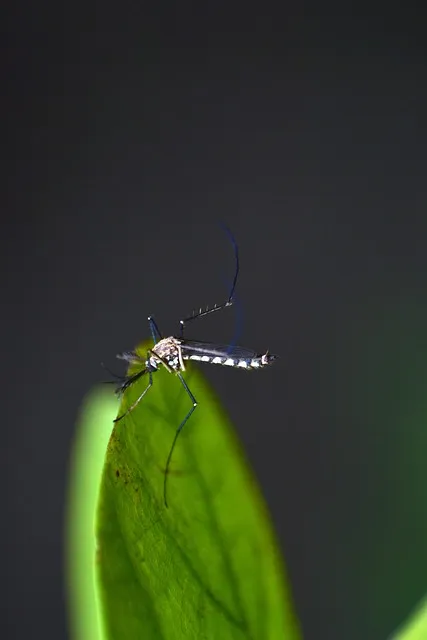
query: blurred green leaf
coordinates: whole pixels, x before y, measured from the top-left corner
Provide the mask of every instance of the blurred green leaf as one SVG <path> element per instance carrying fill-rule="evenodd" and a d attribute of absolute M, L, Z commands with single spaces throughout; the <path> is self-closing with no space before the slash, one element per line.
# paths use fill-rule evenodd
<path fill-rule="evenodd" d="M 427 598 L 425 598 L 417 607 L 415 611 L 411 615 L 408 621 L 405 622 L 398 631 L 389 638 L 389 640 L 426 640 L 427 636 Z"/>
<path fill-rule="evenodd" d="M 265 506 L 253 477 L 246 465 L 230 423 L 200 372 L 190 368 L 184 375 L 199 404 L 177 441 L 168 478 L 168 510 L 163 503 L 164 467 L 176 429 L 191 406 L 188 396 L 177 378 L 163 369 L 155 373 L 153 386 L 133 411 L 114 426 L 108 445 L 102 481 L 97 519 L 97 564 L 103 623 L 107 638 L 113 640 L 242 639 L 265 640 L 297 640 L 300 635 L 292 607 L 281 558 Z M 135 400 L 149 381 L 144 377 L 126 391 L 121 408 L 121 413 Z M 138 351 L 144 356 L 148 347 L 144 344 Z"/>
<path fill-rule="evenodd" d="M 94 560 L 95 556 L 95 515 L 99 497 L 100 481 L 105 459 L 105 453 L 111 432 L 112 421 L 117 414 L 118 403 L 107 387 L 96 389 L 88 395 L 83 404 L 78 421 L 70 465 L 70 478 L 65 530 L 66 572 L 67 580 L 70 635 L 75 640 L 100 640 L 103 636 L 100 629 L 99 608 L 95 586 Z"/>

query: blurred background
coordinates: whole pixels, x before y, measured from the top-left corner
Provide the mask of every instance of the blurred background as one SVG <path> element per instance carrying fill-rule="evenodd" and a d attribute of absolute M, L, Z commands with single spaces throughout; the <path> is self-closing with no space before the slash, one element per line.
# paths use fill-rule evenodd
<path fill-rule="evenodd" d="M 427 418 L 427 100 L 425 31 L 420 16 L 389 7 L 386 15 L 379 9 L 302 4 L 232 8 L 225 4 L 101 4 L 90 2 L 66 5 L 16 4 L 9 12 L 2 94 L 7 111 L 1 235 L 3 408 L 1 460 L 4 481 L 1 538 L 3 561 L 1 638 L 68 639 L 65 611 L 62 536 L 68 461 L 79 407 L 85 393 L 105 377 L 100 361 L 115 367 L 115 354 L 148 337 L 147 315 L 153 313 L 166 336 L 177 332 L 179 320 L 197 306 L 223 301 L 234 270 L 232 247 L 217 223 L 223 219 L 232 229 L 240 246 L 239 309 L 212 315 L 189 328 L 188 336 L 208 341 L 229 341 L 238 329 L 240 345 L 281 355 L 274 367 L 257 374 L 212 367 L 204 369 L 234 421 L 269 505 L 289 570 L 296 607 L 306 640 L 352 640 L 386 638 L 427 590 L 426 426 Z"/>

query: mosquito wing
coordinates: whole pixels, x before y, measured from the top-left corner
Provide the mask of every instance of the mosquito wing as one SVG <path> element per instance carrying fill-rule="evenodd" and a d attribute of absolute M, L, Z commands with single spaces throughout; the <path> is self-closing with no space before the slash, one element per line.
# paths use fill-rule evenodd
<path fill-rule="evenodd" d="M 238 346 L 210 343 L 184 339 L 185 340 L 181 340 L 181 345 L 183 357 L 189 357 L 193 355 L 206 356 L 210 358 L 230 358 L 238 360 L 244 360 L 256 358 L 258 355 L 255 351 L 244 348 Z"/>

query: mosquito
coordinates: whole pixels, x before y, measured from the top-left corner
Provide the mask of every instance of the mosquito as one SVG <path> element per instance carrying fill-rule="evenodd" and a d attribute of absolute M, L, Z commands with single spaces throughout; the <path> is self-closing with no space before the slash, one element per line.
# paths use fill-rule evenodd
<path fill-rule="evenodd" d="M 125 412 L 113 421 L 118 422 L 132 412 L 153 385 L 153 374 L 162 366 L 169 372 L 177 376 L 191 402 L 191 407 L 177 429 L 166 461 L 163 489 L 164 506 L 168 508 L 167 493 L 167 480 L 172 457 L 179 435 L 198 405 L 197 401 L 182 375 L 186 371 L 185 362 L 191 360 L 211 364 L 216 364 L 246 370 L 255 370 L 263 368 L 271 364 L 278 357 L 266 351 L 263 355 L 245 348 L 236 346 L 204 342 L 186 339 L 184 335 L 185 326 L 193 321 L 224 309 L 233 305 L 236 286 L 240 267 L 238 247 L 234 237 L 229 229 L 225 229 L 233 244 L 235 260 L 235 271 L 230 293 L 225 302 L 193 312 L 190 316 L 180 320 L 179 337 L 163 337 L 153 316 L 148 316 L 148 322 L 154 345 L 147 353 L 146 358 L 141 357 L 136 351 L 126 351 L 117 355 L 118 359 L 125 360 L 131 365 L 135 365 L 142 368 L 135 373 L 124 376 L 115 376 L 119 381 L 115 392 L 120 396 L 139 379 L 148 374 L 148 384 L 144 390 Z"/>

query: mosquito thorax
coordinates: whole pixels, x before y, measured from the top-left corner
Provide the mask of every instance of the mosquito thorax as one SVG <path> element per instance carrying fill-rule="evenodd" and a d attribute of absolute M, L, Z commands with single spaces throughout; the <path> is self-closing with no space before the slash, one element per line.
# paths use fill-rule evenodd
<path fill-rule="evenodd" d="M 185 371 L 184 363 L 182 358 L 181 341 L 171 335 L 170 337 L 161 339 L 151 350 L 151 354 L 149 360 L 149 364 L 157 369 L 160 364 L 162 364 L 171 372 Z"/>

